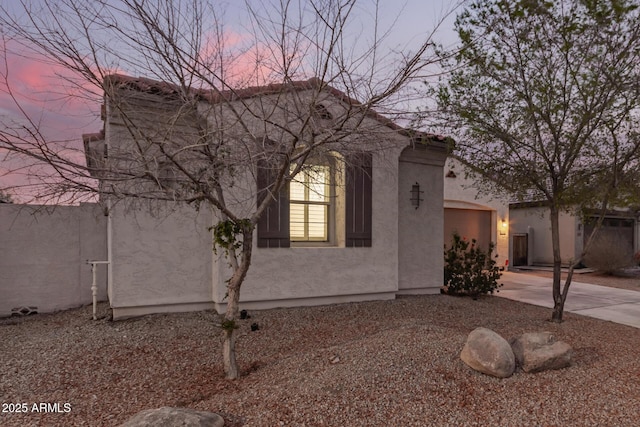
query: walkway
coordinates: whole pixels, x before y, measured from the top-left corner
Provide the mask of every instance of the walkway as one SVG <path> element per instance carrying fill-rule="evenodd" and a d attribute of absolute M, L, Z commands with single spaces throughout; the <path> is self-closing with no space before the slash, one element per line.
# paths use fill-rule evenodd
<path fill-rule="evenodd" d="M 640 292 L 576 282 L 574 276 L 565 305 L 565 311 L 591 317 L 640 328 Z M 505 272 L 499 282 L 505 285 L 498 290 L 497 296 L 544 307 L 553 308 L 552 293 L 552 279 L 519 273 Z"/>

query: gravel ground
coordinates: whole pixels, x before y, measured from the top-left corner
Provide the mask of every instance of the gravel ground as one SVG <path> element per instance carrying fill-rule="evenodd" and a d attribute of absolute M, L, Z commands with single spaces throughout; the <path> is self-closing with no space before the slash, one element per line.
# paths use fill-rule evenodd
<path fill-rule="evenodd" d="M 640 329 L 566 313 L 562 325 L 549 322 L 550 310 L 495 297 L 477 299 L 435 295 L 401 298 L 393 301 L 257 311 L 241 325 L 238 349 L 243 378 L 235 381 L 224 380 L 220 358 L 221 330 L 214 324 L 220 319 L 214 312 L 156 315 L 116 322 L 106 319 L 107 305 L 99 306 L 105 318 L 91 322 L 91 306 L 48 315 L 0 319 L 0 395 L 3 406 L 0 421 L 1 426 L 116 426 L 143 409 L 165 406 L 181 406 L 220 413 L 229 426 L 636 426 L 640 417 Z M 531 374 L 518 372 L 508 379 L 497 379 L 471 371 L 458 358 L 468 333 L 479 326 L 491 328 L 506 338 L 525 332 L 549 330 L 574 347 L 574 363 L 564 370 Z M 48 412 L 36 412 L 32 404 L 49 403 Z M 27 413 L 12 413 L 24 403 Z M 260 330 L 250 332 L 252 322 L 258 322 Z"/>

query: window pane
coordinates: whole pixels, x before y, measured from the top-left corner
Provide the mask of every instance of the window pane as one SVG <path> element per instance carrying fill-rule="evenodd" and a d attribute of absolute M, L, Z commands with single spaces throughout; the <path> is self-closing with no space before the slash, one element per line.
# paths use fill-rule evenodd
<path fill-rule="evenodd" d="M 309 234 L 308 236 L 310 240 L 327 240 L 327 206 L 323 205 L 308 205 L 308 224 Z"/>
<path fill-rule="evenodd" d="M 304 184 L 298 181 L 294 178 L 290 184 L 290 200 L 305 201 L 305 188 Z M 302 174 L 297 174 L 296 178 L 301 175 Z"/>
<path fill-rule="evenodd" d="M 291 240 L 306 240 L 305 235 L 305 218 L 304 211 L 305 205 L 292 203 L 290 205 L 290 236 Z"/>
<path fill-rule="evenodd" d="M 309 191 L 309 201 L 321 202 L 325 202 L 327 197 L 326 191 L 327 183 L 327 175 L 326 167 L 314 167 L 310 172 L 308 183 Z"/>
<path fill-rule="evenodd" d="M 312 165 L 314 166 L 305 166 L 303 170 L 293 177 L 290 184 L 290 239 L 296 241 L 328 241 L 328 217 L 330 197 L 329 191 L 330 167 L 326 166 Z"/>

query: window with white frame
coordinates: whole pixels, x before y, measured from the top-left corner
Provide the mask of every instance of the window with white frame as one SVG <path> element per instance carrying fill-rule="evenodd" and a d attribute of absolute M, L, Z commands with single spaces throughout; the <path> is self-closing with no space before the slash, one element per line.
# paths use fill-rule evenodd
<path fill-rule="evenodd" d="M 331 210 L 331 169 L 329 165 L 309 165 L 303 167 L 291 180 L 289 189 L 290 201 L 290 238 L 292 242 L 328 242 L 330 238 L 330 222 Z"/>

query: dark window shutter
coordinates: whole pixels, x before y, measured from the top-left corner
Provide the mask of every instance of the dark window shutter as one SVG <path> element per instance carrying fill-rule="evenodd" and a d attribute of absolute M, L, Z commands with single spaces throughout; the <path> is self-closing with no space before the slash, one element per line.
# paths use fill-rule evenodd
<path fill-rule="evenodd" d="M 347 157 L 346 174 L 346 247 L 372 247 L 372 154 L 367 152 Z"/>
<path fill-rule="evenodd" d="M 287 181 L 279 193 L 275 195 L 268 193 L 277 176 L 277 170 L 272 169 L 267 162 L 259 162 L 257 169 L 257 186 L 258 188 L 257 203 L 260 203 L 267 194 L 273 199 L 258 221 L 257 228 L 258 239 L 257 244 L 259 248 L 279 248 L 290 247 L 289 200 L 288 182 Z"/>

